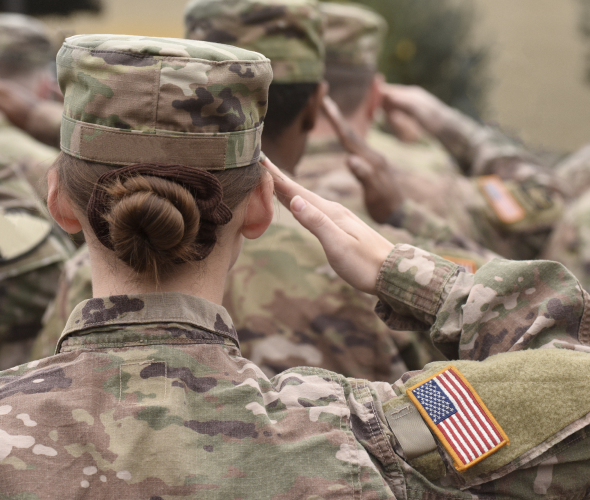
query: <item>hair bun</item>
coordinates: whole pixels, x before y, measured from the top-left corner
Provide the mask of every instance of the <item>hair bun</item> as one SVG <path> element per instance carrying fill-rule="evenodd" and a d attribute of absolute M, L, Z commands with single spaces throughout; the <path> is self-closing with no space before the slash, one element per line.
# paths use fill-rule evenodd
<path fill-rule="evenodd" d="M 111 199 L 110 209 L 104 216 L 109 226 L 110 237 L 116 256 L 137 272 L 155 276 L 161 276 L 176 263 L 194 260 L 194 245 L 200 226 L 200 212 L 191 193 L 180 184 L 162 178 L 151 176 L 133 176 L 122 180 L 118 179 L 106 189 Z"/>

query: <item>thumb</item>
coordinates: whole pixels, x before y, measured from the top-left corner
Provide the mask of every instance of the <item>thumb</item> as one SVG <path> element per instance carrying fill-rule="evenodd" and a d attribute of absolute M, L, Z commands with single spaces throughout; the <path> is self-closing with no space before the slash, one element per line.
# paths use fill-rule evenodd
<path fill-rule="evenodd" d="M 371 176 L 374 175 L 374 169 L 367 161 L 360 157 L 355 155 L 351 155 L 347 160 L 347 164 L 350 170 L 353 174 L 363 185 L 370 180 Z"/>
<path fill-rule="evenodd" d="M 345 234 L 329 217 L 316 207 L 298 195 L 291 200 L 290 208 L 293 215 L 301 225 L 313 234 L 319 240 L 328 256 L 332 248 L 344 244 Z"/>

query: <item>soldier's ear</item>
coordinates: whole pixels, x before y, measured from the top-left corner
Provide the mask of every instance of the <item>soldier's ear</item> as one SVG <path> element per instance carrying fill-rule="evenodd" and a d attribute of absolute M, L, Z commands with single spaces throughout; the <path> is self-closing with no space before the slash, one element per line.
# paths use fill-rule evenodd
<path fill-rule="evenodd" d="M 310 97 L 303 111 L 303 118 L 301 122 L 302 124 L 303 132 L 308 133 L 314 128 L 321 110 L 323 98 L 328 94 L 329 84 L 324 80 L 319 83 L 317 88 L 313 94 Z"/>
<path fill-rule="evenodd" d="M 70 234 L 75 234 L 81 231 L 82 227 L 70 201 L 59 188 L 59 176 L 56 169 L 51 169 L 48 173 L 48 195 L 47 202 L 48 208 L 52 216 L 63 230 Z"/>
<path fill-rule="evenodd" d="M 242 235 L 248 239 L 255 239 L 261 236 L 266 230 L 272 221 L 274 210 L 273 200 L 274 184 L 271 176 L 269 172 L 265 172 L 258 186 L 252 192 L 249 197 L 241 230 Z"/>

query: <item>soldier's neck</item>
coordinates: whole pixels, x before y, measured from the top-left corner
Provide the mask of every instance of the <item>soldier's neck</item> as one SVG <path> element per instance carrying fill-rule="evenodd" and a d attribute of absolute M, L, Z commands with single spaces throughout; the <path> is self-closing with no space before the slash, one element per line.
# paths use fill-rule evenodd
<path fill-rule="evenodd" d="M 89 244 L 89 250 L 91 265 L 93 297 L 101 297 L 119 295 L 133 295 L 145 293 L 155 293 L 178 292 L 202 298 L 221 305 L 223 298 L 225 283 L 229 269 L 235 260 L 230 249 L 220 245 L 204 262 L 191 262 L 179 265 L 173 274 L 164 277 L 157 282 L 146 279 L 133 271 L 114 256 L 113 252 L 103 247 L 98 248 L 94 244 Z"/>

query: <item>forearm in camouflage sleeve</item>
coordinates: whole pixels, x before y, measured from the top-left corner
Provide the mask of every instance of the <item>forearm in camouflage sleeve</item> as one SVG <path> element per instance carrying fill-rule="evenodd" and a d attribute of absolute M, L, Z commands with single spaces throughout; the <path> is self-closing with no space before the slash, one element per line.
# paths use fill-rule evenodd
<path fill-rule="evenodd" d="M 465 174 L 471 176 L 496 174 L 506 179 L 525 175 L 529 169 L 539 167 L 537 160 L 528 152 L 498 130 L 480 124 L 468 117 L 455 110 L 449 110 L 446 118 L 436 136 L 455 159 Z"/>
<path fill-rule="evenodd" d="M 454 233 L 447 221 L 439 217 L 418 203 L 406 197 L 401 204 L 388 218 L 385 222 L 394 227 L 406 230 L 416 237 L 426 238 L 446 242 L 453 238 Z"/>
<path fill-rule="evenodd" d="M 383 265 L 377 284 L 377 293 L 380 299 L 375 312 L 391 328 L 430 329 L 431 338 L 437 347 L 451 358 L 482 360 L 496 353 L 542 347 L 552 343 L 590 345 L 590 319 L 585 307 L 589 297 L 572 274 L 561 264 L 549 261 L 531 261 L 521 262 L 496 259 L 472 274 L 444 259 L 409 245 L 397 245 Z"/>

